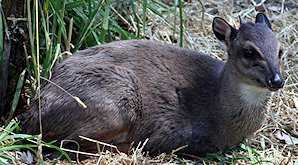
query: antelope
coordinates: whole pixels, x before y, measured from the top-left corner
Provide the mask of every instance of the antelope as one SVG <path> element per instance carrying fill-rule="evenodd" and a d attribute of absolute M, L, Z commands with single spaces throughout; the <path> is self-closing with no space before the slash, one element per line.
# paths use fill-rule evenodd
<path fill-rule="evenodd" d="M 118 41 L 93 47 L 80 51 L 69 57 L 56 66 L 52 74 L 51 83 L 46 83 L 41 90 L 41 109 L 42 133 L 44 141 L 52 141 L 73 140 L 79 143 L 81 151 L 96 151 L 96 145 L 79 137 L 82 136 L 112 144 L 121 148 L 125 151 L 132 142 L 144 142 L 148 137 L 148 141 L 144 149 L 152 154 L 168 153 L 182 146 L 187 146 L 178 152 L 196 155 L 201 155 L 239 144 L 245 138 L 249 138 L 261 126 L 267 108 L 270 102 L 271 93 L 283 87 L 285 82 L 281 74 L 280 56 L 281 52 L 281 45 L 271 27 L 270 22 L 265 14 L 257 13 L 255 22 L 240 22 L 240 26 L 237 30 L 221 17 L 215 17 L 212 24 L 212 28 L 216 38 L 224 44 L 227 50 L 228 58 L 225 62 L 194 51 L 153 41 L 138 40 Z M 30 108 L 23 128 L 27 134 L 39 134 L 39 126 L 37 102 L 33 102 Z M 82 109 L 72 97 L 52 83 L 58 85 L 71 94 L 80 98 L 87 108 Z"/>

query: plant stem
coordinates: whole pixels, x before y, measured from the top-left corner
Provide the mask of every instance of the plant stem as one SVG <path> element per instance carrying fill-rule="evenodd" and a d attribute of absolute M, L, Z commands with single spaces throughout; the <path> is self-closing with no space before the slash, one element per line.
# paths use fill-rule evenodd
<path fill-rule="evenodd" d="M 180 37 L 179 46 L 182 47 L 183 47 L 183 19 L 182 4 L 182 0 L 178 0 L 179 4 L 179 9 L 180 23 Z"/>

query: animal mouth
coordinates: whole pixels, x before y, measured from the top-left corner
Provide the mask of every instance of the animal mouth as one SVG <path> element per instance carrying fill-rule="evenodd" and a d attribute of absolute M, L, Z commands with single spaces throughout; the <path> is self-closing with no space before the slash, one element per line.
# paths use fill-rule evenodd
<path fill-rule="evenodd" d="M 278 90 L 283 88 L 284 84 L 284 81 L 282 84 L 276 85 L 272 85 L 272 83 L 270 83 L 270 79 L 269 81 L 266 81 L 266 86 L 269 90 L 273 92 L 278 91 Z"/>
<path fill-rule="evenodd" d="M 263 83 L 260 79 L 256 79 L 258 86 L 265 88 L 266 88 L 270 89 L 268 88 L 269 86 L 265 83 Z"/>
<path fill-rule="evenodd" d="M 271 85 L 269 83 L 265 83 L 259 79 L 256 79 L 256 81 L 259 87 L 266 88 L 270 90 L 268 91 L 274 92 L 279 90 L 280 89 L 282 88 L 276 87 L 269 86 Z"/>
<path fill-rule="evenodd" d="M 282 88 L 271 87 L 267 86 L 267 87 L 270 91 L 274 92 Z"/>

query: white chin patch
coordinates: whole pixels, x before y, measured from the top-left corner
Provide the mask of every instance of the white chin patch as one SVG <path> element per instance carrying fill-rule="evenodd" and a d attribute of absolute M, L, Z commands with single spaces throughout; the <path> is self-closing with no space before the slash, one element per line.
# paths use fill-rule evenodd
<path fill-rule="evenodd" d="M 267 97 L 270 96 L 271 91 L 267 88 L 263 88 L 249 85 L 245 84 L 240 84 L 241 100 L 248 106 L 254 107 L 263 105 L 264 101 L 269 98 Z"/>

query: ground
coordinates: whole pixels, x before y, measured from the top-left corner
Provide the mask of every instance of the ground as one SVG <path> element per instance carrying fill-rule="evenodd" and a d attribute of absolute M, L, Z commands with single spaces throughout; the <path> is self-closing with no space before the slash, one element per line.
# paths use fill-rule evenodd
<path fill-rule="evenodd" d="M 184 35 L 184 46 L 188 48 L 203 52 L 220 59 L 226 59 L 226 54 L 224 50 L 212 33 L 211 24 L 212 20 L 216 15 L 227 20 L 233 25 L 239 27 L 238 15 L 246 21 L 253 21 L 257 12 L 265 12 L 272 23 L 272 28 L 276 33 L 283 46 L 284 52 L 282 59 L 283 65 L 283 74 L 286 78 L 286 84 L 283 90 L 274 93 L 272 97 L 272 102 L 267 114 L 266 120 L 263 125 L 248 142 L 253 151 L 256 150 L 259 154 L 254 154 L 255 158 L 250 158 L 250 150 L 248 149 L 220 155 L 219 158 L 205 161 L 206 163 L 217 164 L 220 160 L 220 156 L 225 157 L 232 157 L 236 155 L 243 155 L 248 157 L 248 159 L 243 159 L 235 160 L 234 163 L 239 164 L 252 164 L 260 161 L 271 164 L 291 164 L 298 163 L 298 88 L 298 5 L 298 1 L 262 1 L 260 2 L 251 0 L 251 2 L 226 0 L 220 1 L 204 1 L 204 19 L 202 19 L 202 7 L 199 1 L 192 0 L 184 3 L 185 7 L 183 13 L 185 15 L 184 26 L 185 30 Z M 197 160 L 204 160 L 197 157 L 192 160 L 186 160 L 178 158 L 172 154 L 167 155 L 163 154 L 153 158 L 142 154 L 141 150 L 137 149 L 129 155 L 123 153 L 117 154 L 109 152 L 104 152 L 93 158 L 82 161 L 81 164 L 152 164 L 166 163 L 181 164 L 194 164 L 202 161 Z M 161 20 L 152 14 L 147 31 L 151 32 L 149 35 L 151 39 L 178 45 L 179 38 L 178 34 L 173 35 L 173 30 L 168 26 L 166 22 Z M 164 16 L 167 22 L 174 23 L 175 17 L 171 14 Z M 291 143 L 291 138 L 295 144 Z M 167 4 L 172 2 L 165 1 Z M 177 20 L 177 25 L 179 24 L 179 20 Z"/>
<path fill-rule="evenodd" d="M 213 164 L 229 163 L 241 164 L 298 164 L 298 65 L 298 0 L 279 1 L 275 0 L 271 1 L 247 1 L 243 0 L 237 1 L 230 0 L 214 1 L 205 1 L 203 8 L 199 0 L 189 0 L 184 3 L 184 8 L 183 12 L 184 18 L 183 22 L 184 26 L 183 42 L 185 47 L 209 54 L 214 57 L 224 60 L 227 58 L 225 51 L 212 33 L 211 25 L 212 19 L 216 16 L 222 17 L 236 27 L 240 26 L 239 25 L 238 15 L 246 21 L 253 21 L 257 12 L 265 12 L 272 23 L 272 29 L 276 32 L 278 37 L 282 44 L 284 51 L 282 58 L 283 68 L 283 74 L 286 79 L 286 84 L 284 88 L 273 94 L 272 98 L 272 102 L 267 112 L 266 120 L 261 128 L 255 134 L 255 136 L 250 139 L 237 150 L 225 153 L 217 153 L 214 157 L 203 158 L 195 157 L 191 160 L 179 158 L 174 154 L 162 154 L 156 157 L 150 157 L 142 151 L 142 143 L 129 154 L 108 152 L 110 151 L 101 152 L 86 160 L 80 161 L 80 164 L 184 164 L 208 163 Z M 168 24 L 175 24 L 179 27 L 179 17 L 175 18 L 173 13 L 164 14 L 165 19 L 164 21 L 149 11 L 149 18 L 146 30 L 150 39 L 161 41 L 166 43 L 178 45 L 179 37 L 179 28 L 173 29 Z M 63 161 L 58 161 L 57 164 L 70 164 L 65 160 Z M 171 1 L 164 0 L 164 2 L 173 5 Z M 50 164 L 53 162 L 47 159 L 46 164 Z M 202 17 L 202 10 L 204 10 L 204 17 Z M 172 31 L 176 31 L 174 35 Z"/>

